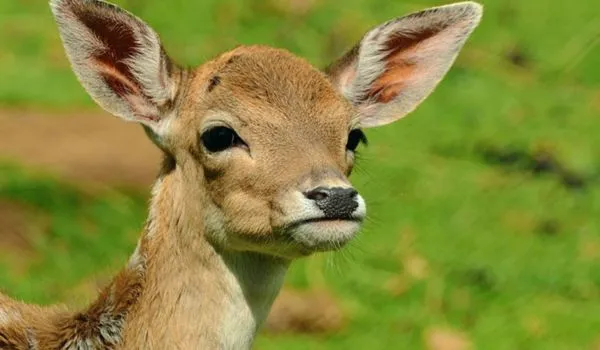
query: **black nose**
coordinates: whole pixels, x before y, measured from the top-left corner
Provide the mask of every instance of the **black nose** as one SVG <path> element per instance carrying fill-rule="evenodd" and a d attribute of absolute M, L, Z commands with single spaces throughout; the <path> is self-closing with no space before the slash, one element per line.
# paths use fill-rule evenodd
<path fill-rule="evenodd" d="M 335 188 L 318 187 L 310 191 L 303 193 L 307 198 L 313 200 L 319 209 L 321 209 L 327 218 L 338 219 L 346 219 L 350 217 L 353 212 L 357 209 L 358 205 L 356 198 L 358 193 L 355 189 L 351 188 L 333 187 Z"/>

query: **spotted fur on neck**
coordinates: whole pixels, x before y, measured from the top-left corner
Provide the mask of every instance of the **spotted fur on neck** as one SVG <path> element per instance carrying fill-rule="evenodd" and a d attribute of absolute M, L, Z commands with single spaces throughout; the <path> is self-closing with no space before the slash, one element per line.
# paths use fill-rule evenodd
<path fill-rule="evenodd" d="M 135 304 L 142 292 L 145 273 L 145 259 L 143 253 L 143 241 L 141 241 L 126 267 L 114 278 L 111 284 L 104 289 L 95 302 L 84 311 L 73 314 L 64 309 L 54 308 L 45 309 L 38 307 L 8 301 L 6 297 L 0 296 L 0 349 L 13 350 L 32 350 L 45 349 L 76 350 L 114 349 L 120 343 L 126 317 L 128 313 Z"/>

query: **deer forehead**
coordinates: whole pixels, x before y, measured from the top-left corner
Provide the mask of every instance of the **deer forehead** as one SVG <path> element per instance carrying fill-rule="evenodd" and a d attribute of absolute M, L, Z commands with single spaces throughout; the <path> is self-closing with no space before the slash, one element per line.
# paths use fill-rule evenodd
<path fill-rule="evenodd" d="M 263 132 L 267 131 L 281 135 L 295 133 L 297 139 L 306 136 L 327 136 L 337 138 L 346 136 L 355 113 L 351 104 L 339 94 L 326 75 L 304 60 L 284 50 L 261 46 L 248 46 L 235 49 L 222 55 L 215 60 L 196 69 L 190 93 L 194 95 L 190 100 L 201 110 L 204 118 L 212 114 L 221 113 L 236 119 L 248 132 Z"/>

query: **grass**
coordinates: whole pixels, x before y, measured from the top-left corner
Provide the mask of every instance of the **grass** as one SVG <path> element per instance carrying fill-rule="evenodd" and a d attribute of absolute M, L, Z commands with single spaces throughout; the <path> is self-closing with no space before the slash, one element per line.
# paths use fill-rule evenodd
<path fill-rule="evenodd" d="M 566 5 L 544 1 L 488 1 L 482 25 L 474 34 L 452 71 L 432 96 L 409 118 L 393 125 L 367 132 L 372 145 L 362 150 L 362 158 L 353 181 L 367 199 L 371 218 L 360 238 L 343 254 L 319 256 L 294 263 L 287 283 L 302 289 L 325 285 L 340 300 L 351 321 L 343 331 L 329 336 L 292 335 L 259 337 L 257 349 L 351 349 L 422 348 L 426 332 L 444 326 L 462 332 L 480 349 L 588 349 L 600 341 L 600 122 L 600 21 L 595 0 L 577 0 Z M 51 177 L 6 162 L 0 169 L 0 199 L 18 202 L 31 210 L 31 255 L 24 256 L 8 251 L 0 256 L 0 285 L 11 294 L 36 302 L 85 300 L 90 276 L 105 276 L 120 267 L 133 247 L 145 214 L 145 197 L 111 189 L 89 193 Z M 286 48 L 322 66 L 352 45 L 369 26 L 407 12 L 440 3 L 435 1 L 316 1 L 304 10 L 282 5 L 291 1 L 256 1 L 224 0 L 188 1 L 130 0 L 117 2 L 147 20 L 161 35 L 168 51 L 183 64 L 196 64 L 240 43 L 262 43 Z M 68 69 L 48 8 L 41 1 L 0 1 L 0 105 L 62 110 L 92 108 L 91 102 Z"/>

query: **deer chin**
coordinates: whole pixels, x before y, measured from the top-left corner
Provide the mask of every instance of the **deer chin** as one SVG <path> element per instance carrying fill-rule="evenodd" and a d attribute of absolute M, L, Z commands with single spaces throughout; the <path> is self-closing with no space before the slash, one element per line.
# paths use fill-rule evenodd
<path fill-rule="evenodd" d="M 297 244 L 302 252 L 306 255 L 319 252 L 334 251 L 340 249 L 353 239 L 358 233 L 362 226 L 362 219 L 355 218 L 335 219 L 324 218 L 318 219 L 305 220 L 294 224 L 289 230 L 289 234 L 293 242 Z"/>

